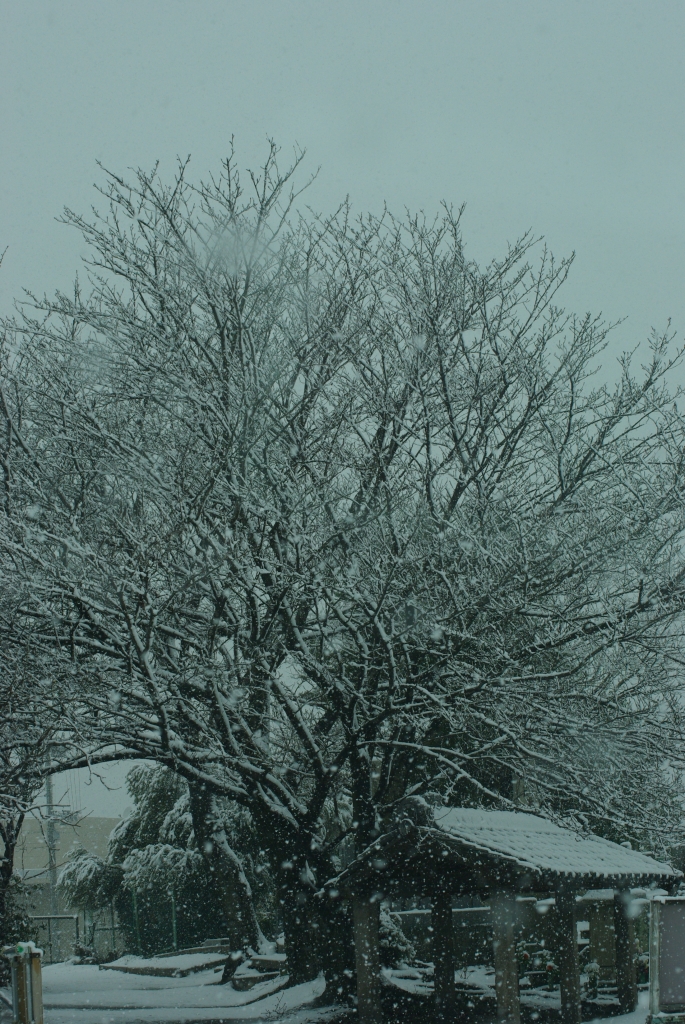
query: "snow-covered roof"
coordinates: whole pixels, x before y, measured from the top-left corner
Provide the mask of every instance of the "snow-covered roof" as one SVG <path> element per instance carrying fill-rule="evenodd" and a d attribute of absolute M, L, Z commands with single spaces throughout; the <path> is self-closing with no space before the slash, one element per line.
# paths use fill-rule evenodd
<path fill-rule="evenodd" d="M 595 836 L 580 835 L 535 815 L 520 812 L 465 808 L 437 808 L 434 813 L 435 826 L 452 839 L 465 846 L 538 873 L 601 879 L 678 879 L 682 874 L 665 863 L 659 862 L 645 854 Z"/>

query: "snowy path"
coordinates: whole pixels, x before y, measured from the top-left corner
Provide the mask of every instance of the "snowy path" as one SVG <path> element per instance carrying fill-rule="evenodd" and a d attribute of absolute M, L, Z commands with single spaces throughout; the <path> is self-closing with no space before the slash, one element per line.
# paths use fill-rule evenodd
<path fill-rule="evenodd" d="M 279 991 L 285 979 L 263 983 L 246 992 L 236 992 L 231 987 L 217 984 L 222 972 L 209 971 L 183 978 L 160 978 L 101 971 L 95 966 L 58 964 L 47 966 L 43 972 L 43 987 L 46 1024 L 181 1024 L 187 1022 L 225 1022 L 251 1024 L 266 1019 L 274 1024 L 286 1013 L 289 1024 L 302 1024 L 306 1021 L 323 1021 L 334 1014 L 333 1010 L 314 1011 L 306 1008 L 324 989 L 324 979 Z"/>

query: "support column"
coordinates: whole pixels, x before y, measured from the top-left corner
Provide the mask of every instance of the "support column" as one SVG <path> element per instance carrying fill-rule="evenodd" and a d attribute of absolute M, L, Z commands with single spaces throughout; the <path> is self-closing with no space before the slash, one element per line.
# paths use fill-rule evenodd
<path fill-rule="evenodd" d="M 516 907 L 514 895 L 508 893 L 500 893 L 492 897 L 491 908 L 494 938 L 495 983 L 497 1002 L 497 1015 L 499 1020 L 512 1024 L 520 1024 L 520 1008 L 518 978 L 518 966 L 514 933 Z"/>
<path fill-rule="evenodd" d="M 38 952 L 32 949 L 30 953 L 31 988 L 32 1000 L 32 1011 L 31 1019 L 34 1024 L 44 1024 L 44 1015 L 43 1006 L 41 956 Z"/>
<path fill-rule="evenodd" d="M 380 914 L 380 902 L 353 898 L 352 905 L 356 966 L 358 1011 L 360 1024 L 382 1024 L 382 1014 L 380 996 L 379 922 Z"/>
<path fill-rule="evenodd" d="M 434 992 L 437 1021 L 451 1020 L 454 1011 L 455 999 L 455 952 L 453 928 L 452 899 L 450 895 L 441 892 L 432 897 L 431 917 L 434 971 Z"/>
<path fill-rule="evenodd" d="M 556 903 L 558 938 L 557 956 L 560 975 L 561 1013 L 561 1024 L 580 1024 L 581 1016 L 580 967 L 578 952 L 575 907 L 575 893 L 569 892 L 556 893 Z"/>
<path fill-rule="evenodd" d="M 627 914 L 630 898 L 629 889 L 614 894 L 614 925 L 616 949 L 616 966 L 617 992 L 621 1013 L 630 1013 L 637 1007 L 637 982 L 634 958 L 634 927 L 632 919 Z"/>

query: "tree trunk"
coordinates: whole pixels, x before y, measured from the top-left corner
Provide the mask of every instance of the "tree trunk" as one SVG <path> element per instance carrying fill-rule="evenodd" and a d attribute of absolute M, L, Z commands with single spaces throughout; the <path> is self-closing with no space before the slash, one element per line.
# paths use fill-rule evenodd
<path fill-rule="evenodd" d="M 321 878 L 329 878 L 335 872 L 327 858 L 319 859 L 310 833 L 281 830 L 272 834 L 271 859 L 276 868 L 275 875 L 279 905 L 284 930 L 288 969 L 291 984 L 297 984 L 314 979 L 323 969 L 331 992 L 346 988 L 354 962 L 351 918 L 340 903 L 331 901 L 329 897 L 316 895 Z"/>
<path fill-rule="evenodd" d="M 330 1003 L 343 1002 L 355 992 L 355 977 L 356 965 L 354 935 L 351 908 L 348 904 L 338 900 L 331 902 L 327 896 L 326 901 L 320 909 L 322 927 L 321 964 L 326 980 L 325 1000 Z"/>
<path fill-rule="evenodd" d="M 8 892 L 11 873 L 9 879 L 7 876 L 6 867 L 8 860 L 5 855 L 0 862 L 0 946 L 4 946 L 10 942 L 7 919 L 8 915 Z"/>
<path fill-rule="evenodd" d="M 322 932 L 320 918 L 320 908 L 313 895 L 293 886 L 289 878 L 285 886 L 279 886 L 285 936 L 285 946 L 290 984 L 293 985 L 312 980 L 317 976 L 322 966 L 321 957 L 321 948 Z"/>
<path fill-rule="evenodd" d="M 255 913 L 250 885 L 239 858 L 231 846 L 223 825 L 214 794 L 202 788 L 190 786 L 190 807 L 196 841 L 215 880 L 218 898 L 222 906 L 232 950 L 237 953 L 252 948 L 257 951 L 262 937 Z M 232 974 L 239 961 L 238 959 L 228 965 L 228 977 Z"/>
<path fill-rule="evenodd" d="M 16 818 L 8 818 L 0 824 L 0 837 L 3 841 L 4 849 L 3 855 L 0 861 L 0 946 L 10 942 L 11 938 L 8 931 L 9 923 L 9 889 L 12 878 L 16 846 L 24 818 L 23 813 Z"/>

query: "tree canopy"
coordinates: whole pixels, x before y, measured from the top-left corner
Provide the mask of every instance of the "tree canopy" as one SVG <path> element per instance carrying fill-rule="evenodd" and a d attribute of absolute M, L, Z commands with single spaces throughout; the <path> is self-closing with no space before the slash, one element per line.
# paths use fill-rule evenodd
<path fill-rule="evenodd" d="M 74 695 L 67 729 L 87 740 L 87 757 L 144 756 L 174 769 L 205 802 L 226 797 L 249 810 L 261 847 L 269 852 L 287 917 L 324 879 L 333 855 L 353 837 L 358 851 L 374 839 L 405 797 L 425 793 L 446 803 L 522 807 L 616 838 L 655 844 L 682 826 L 674 786 L 681 766 L 684 430 L 674 372 L 682 356 L 668 335 L 653 335 L 644 367 L 624 356 L 615 386 L 594 384 L 593 373 L 609 332 L 599 318 L 569 316 L 556 303 L 570 268 L 527 235 L 484 268 L 466 256 L 458 215 L 447 207 L 436 217 L 353 216 L 347 203 L 330 217 L 295 213 L 294 166 L 281 173 L 274 147 L 245 194 L 232 156 L 215 179 L 193 186 L 183 164 L 169 186 L 155 172 L 105 176 L 106 213 L 64 215 L 89 244 L 89 289 L 25 304 L 5 328 L 2 387 L 4 489 L 0 541 L 2 575 L 19 611 L 2 625 L 7 650 L 31 641 Z M 233 853 L 214 816 L 209 828 L 229 864 Z M 244 885 L 234 859 L 234 885 Z"/>

